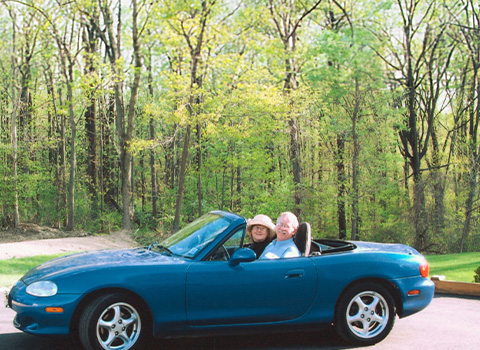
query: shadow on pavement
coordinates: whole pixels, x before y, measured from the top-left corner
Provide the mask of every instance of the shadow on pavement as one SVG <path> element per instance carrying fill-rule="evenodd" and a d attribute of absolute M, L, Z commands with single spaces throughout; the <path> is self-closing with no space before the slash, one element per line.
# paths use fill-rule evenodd
<path fill-rule="evenodd" d="M 251 350 L 296 349 L 302 350 L 311 349 L 329 349 L 333 350 L 346 349 L 351 349 L 352 347 L 345 345 L 332 328 L 328 328 L 323 330 L 315 332 L 273 333 L 242 336 L 216 337 L 171 339 L 153 339 L 145 350 L 165 350 L 169 349 L 182 350 Z M 10 334 L 0 334 L 0 344 L 10 350 L 62 350 L 66 349 L 73 350 L 82 350 L 80 346 L 68 338 L 52 337 L 40 337 L 22 333 L 12 333 Z"/>
<path fill-rule="evenodd" d="M 480 300 L 480 296 L 462 295 L 446 293 L 435 292 L 434 298 L 454 298 L 458 299 L 475 300 Z"/>

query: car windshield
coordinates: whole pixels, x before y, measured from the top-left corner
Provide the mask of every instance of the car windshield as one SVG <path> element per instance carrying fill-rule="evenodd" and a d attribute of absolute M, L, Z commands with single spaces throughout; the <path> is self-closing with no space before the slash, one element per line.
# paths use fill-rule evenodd
<path fill-rule="evenodd" d="M 227 229 L 231 221 L 217 214 L 209 213 L 192 222 L 162 242 L 160 244 L 170 250 L 173 254 L 189 258 L 193 258 L 199 252 L 209 243 L 211 242 L 219 235 Z"/>

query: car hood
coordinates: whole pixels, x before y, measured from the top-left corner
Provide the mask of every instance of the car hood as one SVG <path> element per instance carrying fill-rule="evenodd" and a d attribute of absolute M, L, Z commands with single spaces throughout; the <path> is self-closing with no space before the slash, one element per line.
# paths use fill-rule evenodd
<path fill-rule="evenodd" d="M 41 279 L 43 280 L 52 279 L 57 276 L 68 274 L 74 274 L 81 271 L 83 272 L 91 270 L 96 270 L 104 268 L 109 268 L 121 266 L 134 266 L 156 264 L 166 264 L 185 263 L 185 260 L 177 257 L 172 257 L 153 251 L 142 248 L 131 248 L 133 249 L 111 250 L 102 250 L 75 254 L 55 259 L 42 264 L 32 269 L 21 278 L 27 285 Z"/>
<path fill-rule="evenodd" d="M 368 251 L 381 251 L 386 252 L 401 253 L 411 255 L 422 255 L 418 251 L 411 247 L 407 245 L 394 243 L 382 243 L 368 242 L 357 241 L 353 242 L 359 250 Z"/>

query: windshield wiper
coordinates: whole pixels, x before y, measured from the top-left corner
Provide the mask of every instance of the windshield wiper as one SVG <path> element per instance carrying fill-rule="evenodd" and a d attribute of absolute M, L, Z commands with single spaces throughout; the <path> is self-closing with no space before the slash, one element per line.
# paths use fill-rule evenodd
<path fill-rule="evenodd" d="M 162 251 L 168 253 L 167 255 L 171 256 L 175 254 L 168 248 L 166 246 L 160 245 L 158 241 L 156 241 L 148 245 L 147 250 L 157 249 Z"/>

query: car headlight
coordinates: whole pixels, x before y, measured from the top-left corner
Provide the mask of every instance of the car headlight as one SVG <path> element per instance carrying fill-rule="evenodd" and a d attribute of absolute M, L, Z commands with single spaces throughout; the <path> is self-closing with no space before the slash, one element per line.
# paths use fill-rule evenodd
<path fill-rule="evenodd" d="M 26 291 L 28 294 L 39 297 L 48 297 L 53 296 L 57 294 L 58 289 L 57 285 L 53 282 L 49 281 L 39 281 L 31 284 L 27 286 Z"/>

